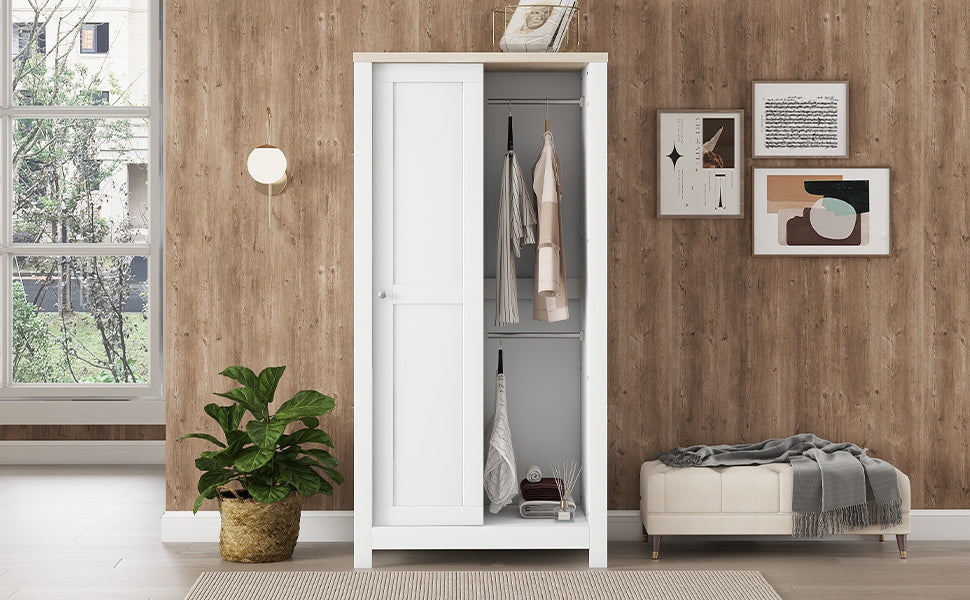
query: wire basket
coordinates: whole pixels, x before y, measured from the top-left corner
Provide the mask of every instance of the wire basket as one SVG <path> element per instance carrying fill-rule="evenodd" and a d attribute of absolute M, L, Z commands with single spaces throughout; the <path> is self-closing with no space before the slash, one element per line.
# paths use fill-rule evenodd
<path fill-rule="evenodd" d="M 558 4 L 524 4 L 522 5 L 507 5 L 500 8 L 492 9 L 492 43 L 494 51 L 513 52 L 579 52 L 581 40 L 581 21 L 578 6 L 566 6 Z M 542 14 L 546 15 L 545 20 L 539 23 L 539 19 Z M 510 22 L 513 28 L 510 32 Z"/>

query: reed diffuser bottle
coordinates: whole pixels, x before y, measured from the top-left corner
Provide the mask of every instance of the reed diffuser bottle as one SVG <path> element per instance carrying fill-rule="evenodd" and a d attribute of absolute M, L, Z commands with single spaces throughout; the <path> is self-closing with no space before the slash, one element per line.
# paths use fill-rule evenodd
<path fill-rule="evenodd" d="M 571 494 L 578 480 L 582 467 L 574 461 L 570 461 L 552 466 L 553 475 L 555 479 L 560 498 L 560 503 L 553 515 L 554 520 L 558 522 L 570 522 L 574 521 L 576 507 Z"/>

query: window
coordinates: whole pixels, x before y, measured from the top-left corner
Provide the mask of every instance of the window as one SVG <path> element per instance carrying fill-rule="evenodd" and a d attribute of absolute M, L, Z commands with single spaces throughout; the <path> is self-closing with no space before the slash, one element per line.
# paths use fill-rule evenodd
<path fill-rule="evenodd" d="M 5 62 L 0 113 L 0 172 L 10 175 L 0 181 L 0 308 L 0 398 L 148 398 L 160 396 L 162 258 L 160 168 L 160 37 L 160 7 L 148 0 L 65 0 L 54 3 L 0 0 L 0 6 L 13 24 Z M 109 29 L 114 39 L 109 53 Z"/>
<path fill-rule="evenodd" d="M 13 24 L 12 35 L 12 55 L 15 61 L 37 55 L 43 56 L 46 52 L 46 24 L 38 24 L 18 22 Z"/>
<path fill-rule="evenodd" d="M 108 52 L 109 46 L 109 23 L 86 23 L 81 27 L 80 38 L 80 52 L 83 54 L 103 54 Z"/>

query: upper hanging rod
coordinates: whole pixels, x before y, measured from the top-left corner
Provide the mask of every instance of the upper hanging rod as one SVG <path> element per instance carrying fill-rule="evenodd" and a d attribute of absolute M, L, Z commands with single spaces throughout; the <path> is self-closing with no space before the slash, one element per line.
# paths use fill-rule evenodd
<path fill-rule="evenodd" d="M 584 98 L 578 98 L 486 98 L 486 104 L 491 105 L 542 105 L 571 105 L 582 106 Z"/>

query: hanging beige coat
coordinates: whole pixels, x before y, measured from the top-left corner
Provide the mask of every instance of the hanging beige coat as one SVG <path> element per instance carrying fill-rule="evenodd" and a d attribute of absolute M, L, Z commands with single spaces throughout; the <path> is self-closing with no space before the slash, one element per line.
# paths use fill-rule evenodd
<path fill-rule="evenodd" d="M 534 190 L 537 198 L 538 212 L 538 228 L 535 273 L 534 305 L 533 318 L 537 321 L 554 322 L 569 319 L 567 299 L 565 262 L 565 249 L 563 245 L 560 207 L 562 192 L 559 158 L 555 151 L 551 132 L 547 131 L 543 134 L 543 146 L 533 171 Z"/>

